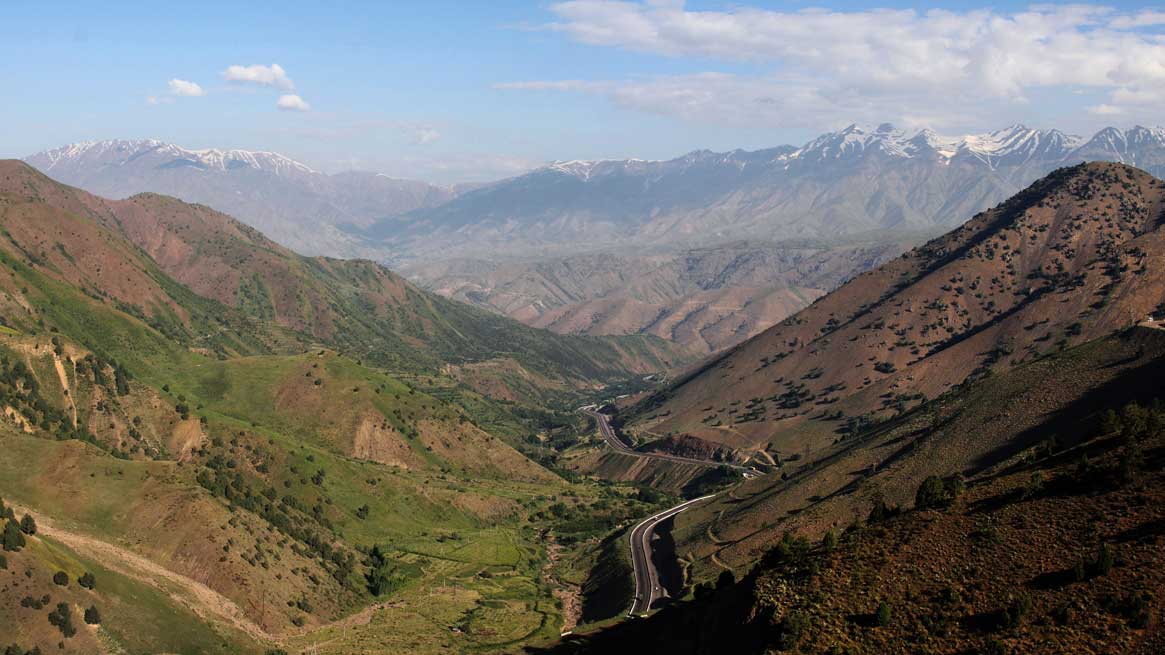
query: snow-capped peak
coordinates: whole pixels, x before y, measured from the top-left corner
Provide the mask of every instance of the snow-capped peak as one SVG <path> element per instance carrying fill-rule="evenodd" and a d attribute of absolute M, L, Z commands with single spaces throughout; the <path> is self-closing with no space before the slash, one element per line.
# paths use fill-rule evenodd
<path fill-rule="evenodd" d="M 58 166 L 84 162 L 99 162 L 104 165 L 124 165 L 144 157 L 162 158 L 167 160 L 156 164 L 160 166 L 175 165 L 185 165 L 205 170 L 231 170 L 241 168 L 251 168 L 282 175 L 293 173 L 315 174 L 314 170 L 303 164 L 280 154 L 266 151 L 228 150 L 213 149 L 191 150 L 155 139 L 125 140 L 112 140 L 80 142 L 45 151 L 29 157 L 30 161 L 37 162 L 39 167 L 47 172 Z"/>
<path fill-rule="evenodd" d="M 1005 157 L 1012 163 L 1025 161 L 1034 157 L 1062 157 L 1080 144 L 1081 140 L 1056 130 L 1035 130 L 1019 124 L 989 133 L 958 136 L 945 136 L 928 129 L 911 132 L 900 130 L 887 123 L 873 127 L 851 125 L 839 131 L 823 134 L 789 156 L 790 160 L 800 159 L 814 161 L 860 156 L 875 153 L 897 158 L 936 157 L 947 162 L 959 155 L 974 157 L 992 166 Z"/>
<path fill-rule="evenodd" d="M 641 165 L 651 163 L 657 163 L 650 160 L 632 158 L 628 159 L 575 160 L 561 161 L 555 161 L 545 167 L 545 169 L 576 177 L 585 181 L 599 173 L 620 169 L 624 170 Z"/>
<path fill-rule="evenodd" d="M 832 159 L 839 159 L 871 153 L 878 153 L 893 157 L 910 158 L 939 149 L 943 139 L 927 129 L 911 133 L 899 129 L 888 123 L 883 123 L 876 126 L 863 126 L 854 123 L 839 131 L 823 134 L 796 151 L 788 155 L 787 159 L 792 160 L 798 159 L 817 161 Z"/>

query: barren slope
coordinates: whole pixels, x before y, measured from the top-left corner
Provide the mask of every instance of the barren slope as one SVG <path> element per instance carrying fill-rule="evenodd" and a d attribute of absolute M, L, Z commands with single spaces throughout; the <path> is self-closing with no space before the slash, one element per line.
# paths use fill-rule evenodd
<path fill-rule="evenodd" d="M 739 343 L 798 310 L 852 276 L 876 266 L 910 246 L 911 240 L 855 242 L 831 246 L 812 243 L 742 243 L 651 254 L 617 253 L 598 255 L 579 255 L 558 260 L 493 262 L 478 260 L 433 261 L 409 266 L 409 275 L 440 294 L 498 311 L 528 324 L 566 334 L 616 335 L 623 334 L 651 334 L 703 353 L 714 352 Z"/>
<path fill-rule="evenodd" d="M 1061 169 L 991 211 L 977 216 L 960 228 L 846 284 L 794 316 L 700 368 L 639 406 L 629 422 L 632 430 L 651 437 L 679 431 L 747 450 L 765 449 L 782 456 L 811 453 L 829 445 L 846 421 L 854 427 L 884 419 L 967 381 L 1029 361 L 1042 354 L 1104 336 L 1144 319 L 1165 301 L 1165 269 L 1151 264 L 1165 256 L 1162 216 L 1165 183 L 1129 166 L 1096 163 Z"/>

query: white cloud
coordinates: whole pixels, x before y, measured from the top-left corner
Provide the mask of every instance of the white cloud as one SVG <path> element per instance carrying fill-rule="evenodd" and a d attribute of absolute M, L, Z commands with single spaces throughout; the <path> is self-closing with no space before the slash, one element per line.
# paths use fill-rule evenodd
<path fill-rule="evenodd" d="M 418 127 L 415 133 L 415 139 L 417 144 L 426 145 L 435 142 L 441 138 L 441 133 L 437 130 L 431 127 Z"/>
<path fill-rule="evenodd" d="M 1020 108 L 1033 94 L 1083 88 L 1109 97 L 1092 112 L 1113 113 L 1136 105 L 1147 107 L 1165 95 L 1165 38 L 1156 27 L 1165 24 L 1165 12 L 1122 13 L 1107 7 L 1087 5 L 1036 5 L 1023 12 L 1005 13 L 987 9 L 961 12 L 943 10 L 783 11 L 744 7 L 723 11 L 688 11 L 682 1 L 571 0 L 550 6 L 557 20 L 541 27 L 587 44 L 706 62 L 707 69 L 715 69 L 717 61 L 759 67 L 770 72 L 753 75 L 730 75 L 713 71 L 704 74 L 600 81 L 546 80 L 507 82 L 498 88 L 584 92 L 605 96 L 620 105 L 691 119 L 729 122 L 761 120 L 770 125 L 793 126 L 809 111 L 824 111 L 832 115 L 851 110 L 856 120 L 872 112 L 887 112 L 871 120 L 932 120 L 937 126 L 970 118 L 993 119 L 1000 107 Z M 907 116 L 905 108 L 926 107 L 928 116 Z"/>
<path fill-rule="evenodd" d="M 280 95 L 275 105 L 281 110 L 306 112 L 310 110 L 310 105 L 302 99 L 299 95 L 291 94 Z"/>
<path fill-rule="evenodd" d="M 1123 114 L 1124 110 L 1119 107 L 1107 104 L 1100 104 L 1100 105 L 1089 107 L 1088 111 L 1093 114 L 1102 116 L 1117 115 Z"/>
<path fill-rule="evenodd" d="M 204 96 L 206 93 L 201 86 L 196 83 L 176 78 L 169 80 L 169 92 L 174 96 L 193 97 Z"/>
<path fill-rule="evenodd" d="M 231 65 L 222 74 L 225 79 L 233 82 L 248 83 L 277 88 L 290 91 L 294 89 L 294 84 L 282 67 L 277 64 L 266 66 L 257 64 L 248 66 L 236 65 Z"/>

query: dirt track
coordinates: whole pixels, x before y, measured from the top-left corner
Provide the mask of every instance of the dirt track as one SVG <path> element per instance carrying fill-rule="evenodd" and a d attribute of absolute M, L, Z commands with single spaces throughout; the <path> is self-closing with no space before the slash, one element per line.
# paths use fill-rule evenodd
<path fill-rule="evenodd" d="M 234 602 L 203 584 L 169 570 L 144 557 L 117 545 L 89 536 L 59 528 L 43 515 L 21 508 L 18 513 L 30 513 L 36 521 L 39 534 L 53 539 L 117 572 L 155 587 L 202 618 L 210 620 L 216 619 L 258 640 L 265 642 L 271 641 L 275 638 L 246 617 L 243 612 Z"/>

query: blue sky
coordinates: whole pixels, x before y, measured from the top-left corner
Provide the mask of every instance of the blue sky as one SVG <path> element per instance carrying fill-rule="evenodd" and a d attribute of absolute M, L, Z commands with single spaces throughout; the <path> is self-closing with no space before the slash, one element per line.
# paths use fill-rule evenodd
<path fill-rule="evenodd" d="M 666 158 L 699 148 L 722 150 L 796 143 L 849 122 L 892 122 L 907 128 L 927 126 L 949 133 L 984 131 L 1019 122 L 1083 133 L 1104 125 L 1157 124 L 1165 96 L 1165 15 L 1141 4 L 1058 7 L 1048 5 L 948 3 L 942 13 L 918 13 L 896 3 L 705 2 L 666 0 L 642 2 L 300 2 L 96 3 L 5 0 L 0 7 L 0 156 L 18 156 L 79 140 L 155 137 L 185 146 L 276 150 L 326 171 L 361 168 L 445 183 L 503 177 L 553 159 L 620 157 Z"/>

